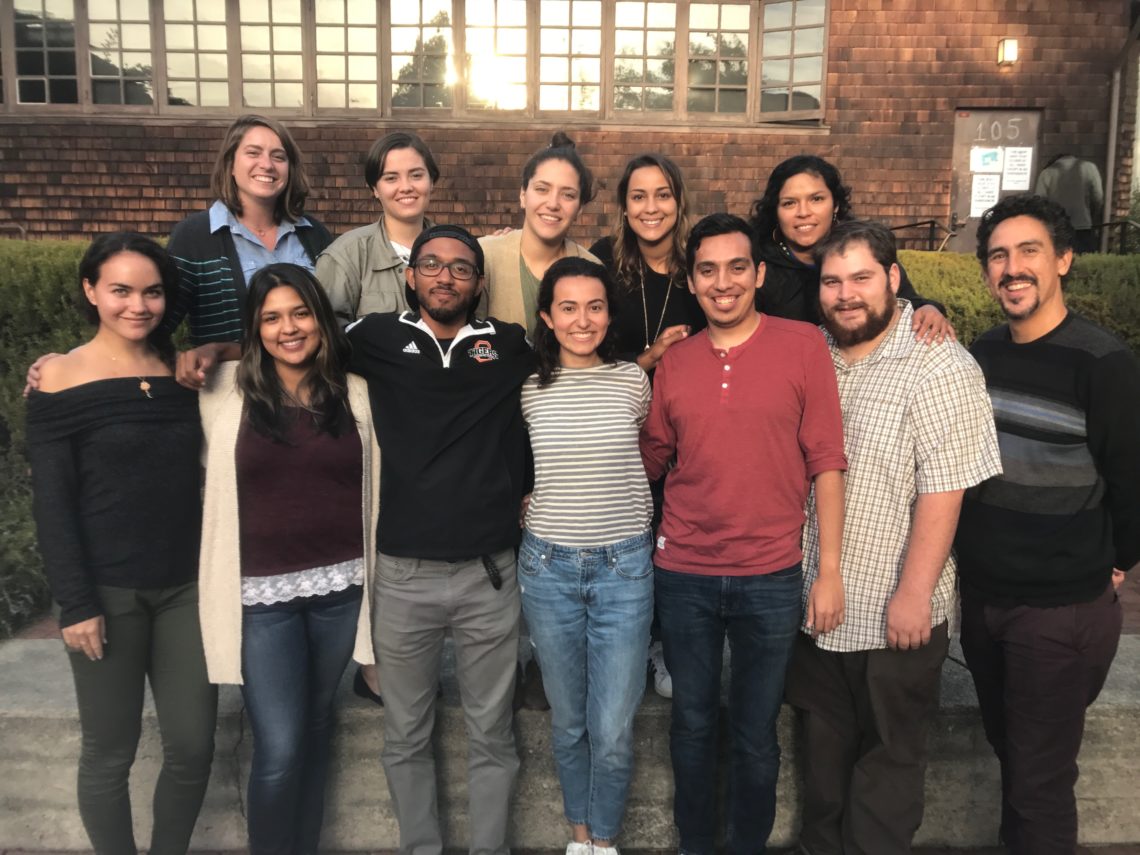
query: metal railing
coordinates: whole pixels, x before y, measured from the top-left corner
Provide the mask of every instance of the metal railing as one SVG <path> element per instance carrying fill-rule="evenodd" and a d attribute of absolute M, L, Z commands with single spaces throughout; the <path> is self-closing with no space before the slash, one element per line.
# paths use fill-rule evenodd
<path fill-rule="evenodd" d="M 1100 236 L 1107 233 L 1106 253 L 1119 255 L 1140 253 L 1140 224 L 1130 219 L 1122 219 L 1092 227 L 1098 233 L 1098 245 Z"/>
<path fill-rule="evenodd" d="M 898 233 L 907 230 L 924 230 L 924 234 L 920 232 L 914 235 L 896 234 L 896 241 L 900 249 L 916 249 L 940 252 L 944 250 L 948 242 L 957 232 L 958 224 L 956 214 L 948 226 L 936 220 L 930 219 L 891 227 L 891 232 Z"/>

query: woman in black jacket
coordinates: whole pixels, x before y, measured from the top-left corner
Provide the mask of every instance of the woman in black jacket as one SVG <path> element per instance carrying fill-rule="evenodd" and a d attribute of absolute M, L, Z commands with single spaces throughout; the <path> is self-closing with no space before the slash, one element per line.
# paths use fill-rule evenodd
<path fill-rule="evenodd" d="M 812 250 L 830 231 L 834 223 L 855 218 L 850 205 L 851 189 L 843 185 L 839 170 L 825 159 L 813 155 L 798 155 L 782 162 L 772 171 L 763 195 L 752 206 L 750 224 L 766 268 L 763 286 L 756 292 L 759 310 L 775 316 L 818 324 L 819 270 L 812 258 Z M 945 337 L 956 337 L 941 305 L 920 297 L 900 266 L 902 275 L 898 296 L 909 300 L 914 305 L 914 327 L 918 340 L 940 341 Z"/>

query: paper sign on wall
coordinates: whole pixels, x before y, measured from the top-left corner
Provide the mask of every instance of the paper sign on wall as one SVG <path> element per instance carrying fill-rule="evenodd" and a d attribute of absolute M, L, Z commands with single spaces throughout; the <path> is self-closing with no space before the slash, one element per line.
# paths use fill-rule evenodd
<path fill-rule="evenodd" d="M 970 217 L 979 217 L 988 209 L 997 203 L 999 199 L 1001 186 L 1001 176 L 997 174 L 976 174 L 972 176 Z"/>
<path fill-rule="evenodd" d="M 1008 191 L 1026 191 L 1030 189 L 1030 179 L 1033 151 L 1033 147 L 1005 147 L 1004 152 L 1004 161 L 1002 179 L 1002 189 Z"/>
<path fill-rule="evenodd" d="M 975 173 L 1001 173 L 1003 162 L 1003 147 L 985 147 L 975 146 L 970 148 L 970 172 Z"/>

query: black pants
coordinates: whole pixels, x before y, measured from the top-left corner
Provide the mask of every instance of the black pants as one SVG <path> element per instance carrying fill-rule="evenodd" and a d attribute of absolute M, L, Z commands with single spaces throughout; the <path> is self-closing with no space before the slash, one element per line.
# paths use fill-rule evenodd
<path fill-rule="evenodd" d="M 985 733 L 1001 764 L 1002 792 L 1001 836 L 1012 855 L 1072 855 L 1076 850 L 1078 825 L 1074 788 L 1078 775 L 1077 758 L 1082 740 L 1086 709 L 1100 693 L 1116 651 L 1122 626 L 1122 609 L 1112 586 L 1093 602 L 1050 608 L 988 606 L 964 594 L 962 601 L 962 647 L 976 687 Z"/>
<path fill-rule="evenodd" d="M 149 851 L 154 855 L 185 855 L 208 783 L 214 746 L 217 688 L 208 682 L 199 626 L 197 583 L 162 589 L 98 587 L 108 638 L 103 659 L 91 662 L 83 653 L 70 653 L 82 729 L 82 746 L 78 776 L 78 793 L 81 818 L 97 855 L 132 855 L 136 853 L 128 781 L 140 736 L 145 682 L 150 681 L 162 740 L 163 762 L 153 797 L 153 825 Z"/>
<path fill-rule="evenodd" d="M 911 852 L 911 841 L 920 824 L 924 807 L 924 780 L 927 761 L 927 734 L 937 709 L 942 664 L 948 651 L 948 629 L 945 623 L 933 629 L 930 643 L 918 650 L 900 651 L 887 649 L 846 653 L 821 650 L 809 636 L 799 632 L 786 682 L 786 700 L 802 712 L 805 785 L 801 846 L 812 855 L 899 855 Z"/>

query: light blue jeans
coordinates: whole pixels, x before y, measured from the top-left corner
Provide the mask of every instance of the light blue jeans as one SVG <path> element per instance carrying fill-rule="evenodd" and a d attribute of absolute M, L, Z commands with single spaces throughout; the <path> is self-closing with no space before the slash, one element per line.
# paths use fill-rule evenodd
<path fill-rule="evenodd" d="M 585 825 L 593 839 L 613 840 L 620 830 L 633 768 L 632 731 L 634 715 L 645 691 L 647 648 L 653 608 L 652 540 L 649 532 L 606 547 L 577 548 L 554 545 L 524 531 L 518 567 L 522 605 L 534 642 L 552 712 L 553 748 L 563 794 L 565 815 L 570 824 Z"/>

